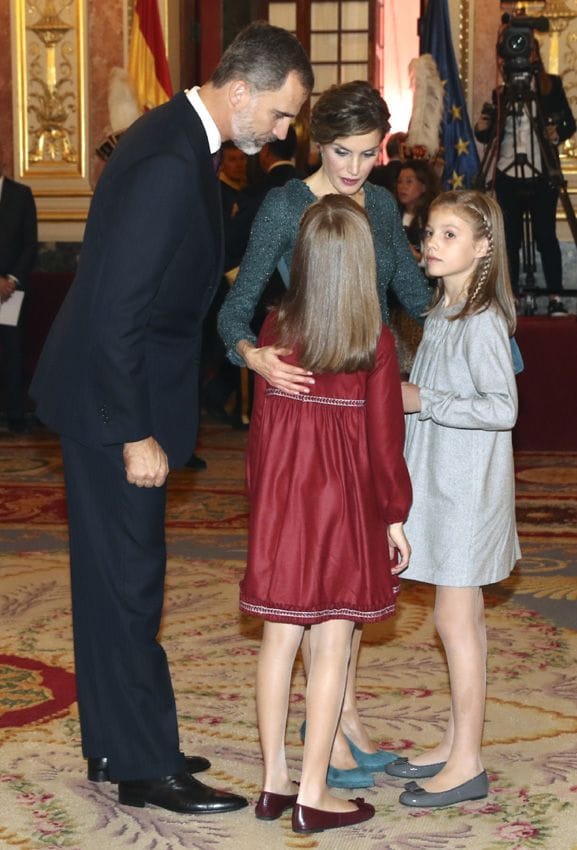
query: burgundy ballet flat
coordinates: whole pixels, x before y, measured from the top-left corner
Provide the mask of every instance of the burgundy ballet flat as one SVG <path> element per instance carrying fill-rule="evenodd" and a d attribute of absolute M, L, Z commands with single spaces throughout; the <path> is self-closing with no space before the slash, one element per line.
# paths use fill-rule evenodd
<path fill-rule="evenodd" d="M 266 820 L 275 820 L 281 817 L 285 810 L 292 809 L 295 804 L 297 799 L 297 795 L 284 795 L 263 791 L 260 796 L 255 808 L 255 815 L 257 819 Z"/>
<path fill-rule="evenodd" d="M 346 812 L 333 812 L 321 810 L 304 806 L 298 803 L 294 805 L 292 817 L 292 828 L 295 833 L 314 833 L 332 829 L 354 825 L 370 819 L 375 815 L 375 808 L 371 804 L 365 803 L 364 798 L 357 798 L 349 801 L 357 805 L 357 810 Z"/>

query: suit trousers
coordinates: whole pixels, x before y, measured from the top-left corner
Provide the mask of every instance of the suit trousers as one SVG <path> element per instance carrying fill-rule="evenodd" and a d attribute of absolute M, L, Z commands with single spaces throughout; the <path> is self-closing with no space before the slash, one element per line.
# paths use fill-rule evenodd
<path fill-rule="evenodd" d="M 3 404 L 9 420 L 19 420 L 24 418 L 26 410 L 23 371 L 23 351 L 22 330 L 21 326 L 12 326 L 0 325 L 0 352 Z"/>
<path fill-rule="evenodd" d="M 184 769 L 184 758 L 180 752 L 175 700 L 166 655 L 157 638 L 162 614 L 166 562 L 165 529 L 166 485 L 160 488 L 139 488 L 126 482 L 121 445 L 88 447 L 62 436 L 69 521 L 72 599 L 75 659 L 83 753 L 85 757 L 108 756 L 111 776 L 117 779 L 152 779 L 176 773 Z"/>
<path fill-rule="evenodd" d="M 497 172 L 495 183 L 496 196 L 503 213 L 511 282 L 514 293 L 518 292 L 520 265 L 519 253 L 522 245 L 523 229 L 523 213 L 526 209 L 531 215 L 533 240 L 541 256 L 543 271 L 548 295 L 558 294 L 562 292 L 562 262 L 560 246 L 556 233 L 556 213 L 559 194 L 558 188 L 551 186 L 545 177 L 538 177 L 531 180 L 519 179 Z"/>

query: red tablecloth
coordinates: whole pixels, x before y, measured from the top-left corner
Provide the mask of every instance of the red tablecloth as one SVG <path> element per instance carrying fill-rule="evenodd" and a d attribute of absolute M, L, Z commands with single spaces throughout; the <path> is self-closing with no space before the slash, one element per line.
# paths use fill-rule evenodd
<path fill-rule="evenodd" d="M 519 418 L 513 433 L 514 445 L 517 450 L 568 450 L 577 451 L 577 320 L 575 316 L 563 317 L 537 317 L 519 317 L 516 336 L 525 364 L 525 369 L 518 377 L 519 401 Z"/>

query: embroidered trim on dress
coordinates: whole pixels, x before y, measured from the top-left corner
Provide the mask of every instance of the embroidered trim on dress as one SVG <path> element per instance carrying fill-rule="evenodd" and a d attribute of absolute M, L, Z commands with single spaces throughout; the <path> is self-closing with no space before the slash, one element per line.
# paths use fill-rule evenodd
<path fill-rule="evenodd" d="M 300 394 L 294 395 L 279 389 L 269 387 L 265 391 L 265 395 L 276 396 L 298 401 L 336 406 L 349 407 L 363 407 L 367 404 L 365 399 L 352 399 L 316 396 L 307 394 Z"/>
<path fill-rule="evenodd" d="M 321 617 L 351 617 L 359 620 L 372 619 L 385 616 L 391 613 L 395 610 L 395 603 L 380 609 L 368 612 L 349 608 L 331 608 L 322 610 L 310 611 L 290 611 L 285 609 L 269 607 L 270 606 L 254 604 L 241 600 L 239 606 L 241 610 L 254 615 L 263 617 L 270 616 L 283 617 L 287 619 L 304 620 L 310 619 L 311 620 Z"/>

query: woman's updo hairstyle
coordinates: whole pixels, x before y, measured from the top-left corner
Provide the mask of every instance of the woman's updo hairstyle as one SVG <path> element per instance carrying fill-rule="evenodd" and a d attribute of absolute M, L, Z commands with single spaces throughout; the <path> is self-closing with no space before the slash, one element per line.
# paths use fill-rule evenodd
<path fill-rule="evenodd" d="M 329 87 L 319 98 L 312 109 L 310 128 L 311 138 L 319 145 L 329 144 L 338 138 L 362 135 L 378 130 L 382 140 L 390 128 L 390 114 L 386 103 L 377 90 L 365 81 L 355 81 Z"/>

